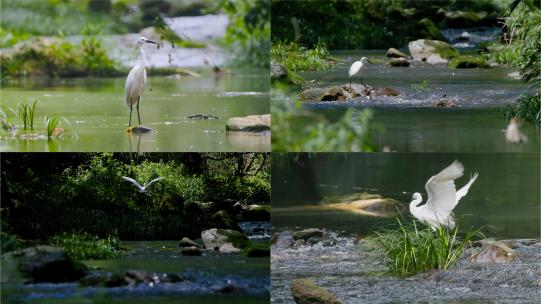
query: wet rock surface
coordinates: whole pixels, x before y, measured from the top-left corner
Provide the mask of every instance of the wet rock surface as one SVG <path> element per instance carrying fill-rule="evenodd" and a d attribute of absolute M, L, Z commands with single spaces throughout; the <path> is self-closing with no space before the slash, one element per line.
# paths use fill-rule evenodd
<path fill-rule="evenodd" d="M 447 43 L 443 41 L 424 39 L 418 39 L 420 40 L 410 41 L 408 44 L 409 51 L 414 60 L 427 61 L 428 63 L 428 58 L 432 56 L 431 62 L 440 62 L 447 61 L 451 58 L 458 55 L 457 50 Z"/>
<path fill-rule="evenodd" d="M 205 246 L 205 248 L 210 249 L 219 250 L 225 244 L 230 244 L 232 245 L 247 241 L 246 236 L 240 232 L 234 230 L 213 228 L 213 229 L 206 230 L 201 233 L 201 237 Z"/>
<path fill-rule="evenodd" d="M 341 303 L 335 296 L 326 289 L 319 286 L 311 280 L 307 279 L 295 279 L 291 285 L 292 294 L 294 299 L 296 303 L 301 304 L 337 304 Z"/>
<path fill-rule="evenodd" d="M 392 58 L 387 64 L 392 67 L 406 67 L 410 66 L 410 62 L 404 58 Z"/>
<path fill-rule="evenodd" d="M 226 124 L 226 131 L 236 131 L 255 132 L 270 131 L 271 118 L 269 113 L 264 115 L 250 115 L 243 117 L 234 117 L 229 119 Z"/>
<path fill-rule="evenodd" d="M 400 92 L 394 89 L 386 87 L 375 87 L 368 85 L 357 84 L 353 83 L 350 87 L 349 83 L 339 86 L 318 87 L 306 88 L 300 92 L 300 97 L 306 101 L 342 101 L 351 100 L 358 97 L 387 96 L 396 96 L 400 95 Z"/>
<path fill-rule="evenodd" d="M 395 58 L 399 58 L 410 59 L 411 57 L 395 48 L 389 48 L 386 53 L 386 57 Z"/>
<path fill-rule="evenodd" d="M 291 291 L 291 285 L 294 280 L 300 278 L 312 279 L 316 284 L 324 287 L 345 303 L 416 303 L 420 301 L 429 302 L 466 302 L 471 301 L 495 303 L 529 303 L 538 298 L 541 279 L 541 270 L 537 263 L 541 257 L 541 242 L 537 240 L 514 240 L 516 257 L 511 261 L 504 263 L 479 263 L 470 261 L 471 256 L 480 251 L 482 247 L 467 248 L 458 263 L 447 270 L 434 270 L 418 274 L 409 278 L 401 278 L 385 273 L 387 269 L 382 252 L 365 241 L 349 236 L 340 236 L 333 232 L 325 231 L 322 241 L 312 244 L 301 241 L 291 241 L 291 231 L 283 231 L 275 237 L 275 241 L 272 246 L 271 269 L 271 293 L 272 303 L 290 303 L 294 300 Z M 334 245 L 324 245 L 325 240 L 334 240 Z"/>
<path fill-rule="evenodd" d="M 36 283 L 43 282 L 55 283 L 76 281 L 82 277 L 88 272 L 87 267 L 80 263 L 71 259 L 67 254 L 64 249 L 50 246 L 36 246 L 3 254 L 1 258 L 2 266 L 2 282 L 13 281 L 19 281 Z"/>

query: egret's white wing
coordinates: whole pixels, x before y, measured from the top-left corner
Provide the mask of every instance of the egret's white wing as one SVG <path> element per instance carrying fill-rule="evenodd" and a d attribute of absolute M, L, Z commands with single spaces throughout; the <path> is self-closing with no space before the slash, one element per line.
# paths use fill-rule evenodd
<path fill-rule="evenodd" d="M 153 183 L 162 179 L 164 179 L 164 177 L 160 177 L 158 178 L 157 178 L 153 180 L 152 180 L 146 184 L 145 183 L 145 188 L 146 188 L 152 184 Z"/>
<path fill-rule="evenodd" d="M 130 182 L 140 189 L 142 190 L 143 188 L 144 187 L 140 185 L 137 181 L 133 179 L 128 177 L 122 176 L 123 179 Z"/>
<path fill-rule="evenodd" d="M 478 177 L 478 173 L 476 171 L 473 176 L 472 176 L 467 184 L 457 191 L 456 196 L 456 198 L 455 207 L 457 203 L 458 205 L 458 201 L 467 194 L 469 189 L 474 182 L 475 182 Z"/>
<path fill-rule="evenodd" d="M 126 80 L 125 89 L 125 104 L 129 107 L 135 104 L 139 99 L 142 94 L 146 81 L 146 74 L 145 67 L 140 64 L 136 64 L 130 71 Z"/>
<path fill-rule="evenodd" d="M 443 220 L 450 215 L 455 205 L 456 199 L 456 190 L 454 182 L 454 179 L 461 177 L 463 174 L 464 167 L 459 161 L 455 160 L 453 163 L 436 175 L 432 176 L 427 182 L 425 186 L 428 196 L 426 205 L 432 209 L 436 214 L 439 217 Z"/>
<path fill-rule="evenodd" d="M 350 78 L 359 72 L 362 66 L 363 65 L 361 61 L 355 61 L 351 66 L 348 74 Z"/>

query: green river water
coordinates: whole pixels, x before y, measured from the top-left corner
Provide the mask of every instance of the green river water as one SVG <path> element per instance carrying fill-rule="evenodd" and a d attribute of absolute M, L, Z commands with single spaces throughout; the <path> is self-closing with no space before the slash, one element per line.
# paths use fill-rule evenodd
<path fill-rule="evenodd" d="M 459 203 L 454 212 L 460 226 L 464 228 L 486 226 L 485 232 L 487 236 L 511 238 L 539 238 L 541 204 L 539 191 L 540 177 L 540 163 L 539 154 L 533 153 L 445 154 L 399 153 L 355 154 L 322 153 L 318 154 L 273 154 L 272 188 L 273 199 L 272 225 L 277 230 L 315 227 L 352 235 L 365 235 L 378 228 L 396 223 L 394 218 L 383 218 L 364 216 L 344 211 L 318 208 L 319 203 L 325 197 L 349 194 L 359 192 L 375 193 L 398 200 L 405 207 L 404 216 L 409 217 L 408 208 L 413 192 L 420 192 L 426 202 L 427 195 L 424 187 L 427 180 L 457 159 L 461 161 L 465 168 L 464 176 L 455 181 L 458 188 L 464 185 L 472 173 L 479 172 L 479 178 L 471 187 L 468 194 Z"/>
<path fill-rule="evenodd" d="M 35 129 L 33 133 L 45 134 L 44 116 L 64 118 L 68 121 L 62 121 L 60 125 L 66 131 L 59 138 L 49 141 L 43 138 L 33 139 L 24 139 L 19 136 L 11 136 L 5 132 L 0 137 L 0 151 L 56 151 L 60 152 L 75 151 L 152 152 L 213 151 L 250 151 L 257 152 L 270 150 L 270 134 L 249 134 L 245 132 L 226 132 L 225 127 L 226 122 L 230 117 L 269 113 L 269 81 L 268 72 L 259 70 L 251 71 L 235 71 L 231 75 L 216 77 L 212 71 L 203 70 L 200 77 L 155 76 L 148 79 L 147 88 L 143 94 L 140 107 L 142 124 L 157 131 L 147 134 L 128 134 L 125 130 L 128 126 L 129 109 L 124 105 L 124 78 L 49 79 L 45 80 L 28 79 L 20 80 L 14 79 L 2 84 L 0 99 L 2 107 L 10 122 L 21 128 L 22 122 L 10 109 L 17 110 L 18 103 L 32 103 L 35 99 L 39 100 L 35 116 Z M 198 114 L 216 116 L 220 119 L 196 120 L 186 118 Z M 137 124 L 137 116 L 134 108 L 132 122 Z"/>
<path fill-rule="evenodd" d="M 338 58 L 338 63 L 332 71 L 304 72 L 299 74 L 308 81 L 307 86 L 322 87 L 345 84 L 349 81 L 347 73 L 350 64 L 365 55 L 376 62 L 363 69 L 363 82 L 371 86 L 388 87 L 398 90 L 401 94 L 395 97 L 380 96 L 369 99 L 362 97 L 347 101 L 304 102 L 304 107 L 323 115 L 332 121 L 339 119 L 347 109 L 352 108 L 354 122 L 362 109 L 370 109 L 373 113 L 372 125 L 378 130 L 373 137 L 375 143 L 380 150 L 385 146 L 392 151 L 405 152 L 479 152 L 483 153 L 500 152 L 540 152 L 540 133 L 538 128 L 526 123 L 521 123 L 521 131 L 530 139 L 526 144 L 516 145 L 505 142 L 503 131 L 508 123 L 502 110 L 527 90 L 528 85 L 509 76 L 515 69 L 508 67 L 501 67 L 486 69 L 449 69 L 444 65 L 431 65 L 421 62 L 414 62 L 410 67 L 404 68 L 389 67 L 384 63 L 389 59 L 384 56 L 385 50 L 374 51 L 333 51 L 333 55 Z M 451 108 L 438 108 L 432 104 L 444 95 L 458 106 Z M 283 94 L 273 94 L 271 103 L 292 102 L 284 99 Z M 426 88 L 418 88 L 426 80 Z M 353 82 L 359 82 L 359 77 L 354 77 Z M 298 93 L 293 90 L 292 97 Z"/>

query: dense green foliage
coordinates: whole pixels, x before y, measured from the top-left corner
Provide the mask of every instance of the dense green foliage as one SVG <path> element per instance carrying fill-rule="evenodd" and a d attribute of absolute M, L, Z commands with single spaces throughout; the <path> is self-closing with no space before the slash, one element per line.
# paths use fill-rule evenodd
<path fill-rule="evenodd" d="M 410 276 L 420 272 L 432 269 L 440 269 L 444 270 L 456 263 L 461 256 L 464 249 L 470 242 L 474 238 L 484 237 L 480 231 L 481 230 L 469 231 L 464 235 L 458 236 L 458 226 L 451 230 L 443 226 L 439 226 L 435 233 L 429 225 L 419 224 L 423 227 L 418 227 L 415 221 L 409 225 L 405 225 L 397 218 L 399 225 L 398 229 L 386 229 L 376 232 L 375 241 L 382 246 L 387 255 L 388 265 L 391 271 L 401 276 Z"/>
<path fill-rule="evenodd" d="M 516 56 L 509 56 L 510 63 L 517 67 L 523 80 L 529 82 L 531 86 L 530 90 L 525 94 L 521 96 L 517 102 L 509 106 L 506 111 L 506 117 L 515 117 L 534 123 L 538 126 L 541 124 L 541 38 L 541 10 L 533 4 L 533 1 L 522 0 L 514 9 L 506 20 L 506 26 L 510 36 L 508 45 L 504 47 L 505 52 L 510 52 Z"/>
<path fill-rule="evenodd" d="M 237 1 L 227 0 L 221 0 L 220 7 L 228 16 L 230 21 L 224 41 L 233 56 L 234 63 L 238 65 L 258 67 L 269 69 L 269 59 L 270 39 L 271 31 L 269 2 L 264 0 L 241 0 Z"/>
<path fill-rule="evenodd" d="M 198 203 L 211 201 L 219 205 L 227 199 L 251 203 L 266 203 L 270 202 L 269 167 L 268 155 L 263 154 L 239 153 L 219 154 L 199 154 L 195 153 L 175 154 L 165 154 L 155 153 L 138 157 L 130 154 L 94 154 L 88 153 L 48 156 L 46 161 L 38 154 L 14 154 L 2 155 L 2 205 L 4 209 L 2 218 L 14 233 L 26 239 L 45 239 L 52 235 L 65 232 L 80 231 L 101 237 L 115 235 L 122 239 L 175 239 L 181 236 L 197 237 L 202 229 L 212 228 L 211 216 L 199 207 Z M 165 177 L 150 187 L 147 193 L 142 194 L 130 183 L 122 179 L 122 175 L 131 177 L 143 184 L 157 177 Z"/>
<path fill-rule="evenodd" d="M 509 1 L 484 0 L 466 1 L 443 0 L 437 1 L 401 0 L 356 0 L 304 1 L 272 0 L 272 40 L 285 42 L 296 41 L 310 48 L 323 41 L 330 49 L 360 49 L 400 47 L 412 40 L 423 38 L 440 40 L 444 39 L 439 28 L 454 27 L 471 27 L 496 24 L 497 18 L 503 11 Z"/>
<path fill-rule="evenodd" d="M 54 0 L 2 0 L 2 6 L 0 22 L 0 47 L 6 47 L 11 46 L 20 41 L 25 40 L 32 36 L 73 35 L 84 34 L 88 35 L 105 34 L 116 34 L 125 33 L 137 27 L 137 19 L 130 17 L 128 4 L 137 2 L 124 0 L 116 1 L 107 11 L 98 11 L 90 9 L 87 5 L 89 1 L 80 1 L 70 0 L 66 1 Z"/>
<path fill-rule="evenodd" d="M 117 65 L 113 60 L 109 58 L 100 41 L 93 37 L 85 37 L 80 44 L 76 44 L 60 39 L 47 43 L 43 40 L 39 40 L 32 45 L 28 45 L 24 46 L 12 56 L 8 57 L 3 57 L 0 64 L 0 69 L 3 75 L 23 75 L 27 74 L 57 76 L 77 76 L 100 75 L 118 75 L 122 74 Z"/>
<path fill-rule="evenodd" d="M 102 239 L 85 233 L 63 233 L 52 237 L 47 241 L 52 245 L 58 246 L 65 249 L 67 254 L 72 258 L 77 260 L 98 259 L 105 259 L 117 257 L 121 254 L 118 251 L 120 240 L 113 236 L 108 236 Z"/>
<path fill-rule="evenodd" d="M 271 48 L 271 59 L 277 63 L 284 65 L 289 72 L 294 71 L 323 71 L 330 70 L 333 66 L 329 52 L 323 44 L 316 44 L 312 50 L 293 42 L 287 43 L 277 42 L 273 42 Z"/>
<path fill-rule="evenodd" d="M 368 152 L 375 151 L 375 147 L 372 139 L 372 135 L 374 131 L 371 125 L 371 119 L 372 115 L 370 110 L 363 110 L 355 120 L 352 109 L 347 110 L 337 121 L 330 121 L 324 116 L 286 104 L 280 105 L 275 104 L 272 108 L 272 115 L 273 119 L 272 130 L 272 145 L 273 151 L 280 152 L 312 151 L 329 152 L 358 152 L 363 151 Z M 304 126 L 303 122 L 310 122 Z"/>

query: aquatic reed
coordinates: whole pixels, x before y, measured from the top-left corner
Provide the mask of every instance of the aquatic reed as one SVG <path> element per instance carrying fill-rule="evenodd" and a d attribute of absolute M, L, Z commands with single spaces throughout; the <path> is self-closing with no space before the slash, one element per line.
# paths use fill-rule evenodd
<path fill-rule="evenodd" d="M 47 134 L 47 138 L 52 138 L 55 130 L 58 126 L 60 122 L 61 121 L 57 118 L 56 117 L 50 118 L 46 116 L 45 119 L 46 128 Z"/>
<path fill-rule="evenodd" d="M 37 98 L 33 103 L 32 105 L 28 104 L 19 104 L 18 109 L 19 116 L 22 121 L 23 125 L 23 130 L 33 130 L 34 128 L 34 121 L 35 109 L 38 102 Z"/>
<path fill-rule="evenodd" d="M 408 225 L 403 224 L 397 217 L 398 225 L 398 229 L 384 229 L 376 232 L 375 241 L 382 246 L 387 255 L 387 261 L 391 272 L 395 273 L 401 276 L 410 276 L 431 269 L 447 269 L 459 260 L 465 247 L 475 238 L 484 238 L 481 229 L 473 230 L 468 230 L 465 235 L 459 236 L 458 234 L 459 228 L 449 229 L 443 226 L 439 226 L 434 232 L 430 226 L 414 221 Z"/>

